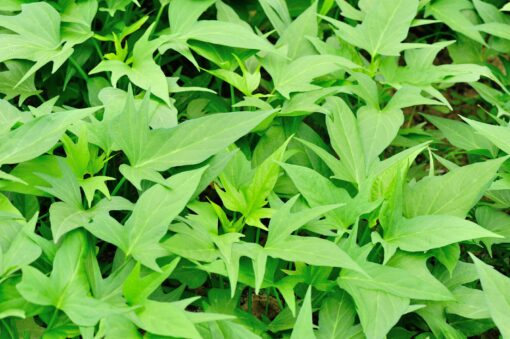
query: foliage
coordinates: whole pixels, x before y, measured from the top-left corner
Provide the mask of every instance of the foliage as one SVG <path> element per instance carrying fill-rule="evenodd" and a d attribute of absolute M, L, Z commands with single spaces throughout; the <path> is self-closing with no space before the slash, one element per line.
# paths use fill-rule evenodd
<path fill-rule="evenodd" d="M 498 0 L 251 0 L 247 1 L 207 0 L 3 0 L 0 7 L 0 338 L 413 338 L 510 337 L 510 215 L 510 74 L 510 5 Z"/>

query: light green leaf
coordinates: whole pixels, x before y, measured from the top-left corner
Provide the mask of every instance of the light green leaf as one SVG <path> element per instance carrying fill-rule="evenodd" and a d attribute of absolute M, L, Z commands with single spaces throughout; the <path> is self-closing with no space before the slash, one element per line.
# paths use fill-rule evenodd
<path fill-rule="evenodd" d="M 444 135 L 453 146 L 468 150 L 472 150 L 483 149 L 492 150 L 493 146 L 488 139 L 480 135 L 476 134 L 473 128 L 461 122 L 455 120 L 442 118 L 431 115 L 425 115 L 426 119 L 436 126 Z"/>
<path fill-rule="evenodd" d="M 360 321 L 363 328 L 363 332 L 366 337 L 370 339 L 379 339 L 384 338 L 391 328 L 395 325 L 402 315 L 406 313 L 411 301 L 407 298 L 398 297 L 388 293 L 375 290 L 366 289 L 350 281 L 344 281 L 340 279 L 339 283 L 340 287 L 348 292 L 354 300 Z"/>
<path fill-rule="evenodd" d="M 469 211 L 480 199 L 492 182 L 499 168 L 506 158 L 497 159 L 473 164 L 457 168 L 441 176 L 432 176 L 426 177 L 414 184 L 410 184 L 405 191 L 404 204 L 404 215 L 407 217 L 413 217 L 421 215 L 440 214 L 456 216 L 462 218 L 466 216 Z"/>
<path fill-rule="evenodd" d="M 168 11 L 168 16 L 170 24 L 171 31 L 174 33 L 185 33 L 191 29 L 203 12 L 205 12 L 210 6 L 216 2 L 216 0 L 189 1 L 187 0 L 173 0 L 168 3 L 170 3 Z"/>
<path fill-rule="evenodd" d="M 201 337 L 190 318 L 187 316 L 185 311 L 180 307 L 179 302 L 172 303 L 147 300 L 143 303 L 143 307 L 137 311 L 137 319 L 133 322 L 141 328 L 154 334 L 162 336 L 180 337 L 187 338 L 201 338 Z"/>
<path fill-rule="evenodd" d="M 508 127 L 492 125 L 465 118 L 463 119 L 470 125 L 481 135 L 489 140 L 495 145 L 506 153 L 510 155 L 510 130 Z"/>
<path fill-rule="evenodd" d="M 337 97 L 330 97 L 326 99 L 324 107 L 329 113 L 326 123 L 331 140 L 332 147 L 339 156 L 349 173 L 354 183 L 360 184 L 366 175 L 365 160 L 362 141 L 355 116 L 345 102 L 341 99 Z"/>
<path fill-rule="evenodd" d="M 472 3 L 467 0 L 439 0 L 433 2 L 427 6 L 427 13 L 447 25 L 453 30 L 465 35 L 470 38 L 484 45 L 484 41 L 482 37 L 472 21 L 468 17 L 465 12 L 474 9 Z"/>
<path fill-rule="evenodd" d="M 109 308 L 100 301 L 89 296 L 89 285 L 84 267 L 83 259 L 88 248 L 88 242 L 84 234 L 80 232 L 75 232 L 66 236 L 58 250 L 53 263 L 53 269 L 49 278 L 36 269 L 29 266 L 23 269 L 22 281 L 17 285 L 17 289 L 23 297 L 33 303 L 41 305 L 50 305 L 65 312 L 73 322 L 81 326 L 94 326 L 98 321 L 109 313 Z"/>
<path fill-rule="evenodd" d="M 423 215 L 408 219 L 403 219 L 392 227 L 384 237 L 385 242 L 397 246 L 403 250 L 413 252 L 419 252 L 441 247 L 454 243 L 469 240 L 488 237 L 501 238 L 501 236 L 485 229 L 474 223 L 452 215 Z"/>
<path fill-rule="evenodd" d="M 269 69 L 268 72 L 272 75 L 275 88 L 286 98 L 289 98 L 291 92 L 302 92 L 314 90 L 321 87 L 311 84 L 312 80 L 318 77 L 326 75 L 339 70 L 360 68 L 360 66 L 345 58 L 339 56 L 329 55 L 309 55 L 298 58 L 287 64 L 286 63 L 274 69 Z"/>
<path fill-rule="evenodd" d="M 452 300 L 453 297 L 446 287 L 438 281 L 434 279 L 427 279 L 427 284 L 420 283 L 423 281 L 422 276 L 408 269 L 394 267 L 367 262 L 360 264 L 366 275 L 350 270 L 342 270 L 339 280 L 340 285 L 345 282 L 351 282 L 365 289 L 376 290 L 389 293 L 396 296 L 413 299 L 434 300 Z"/>
<path fill-rule="evenodd" d="M 127 302 L 133 305 L 138 304 L 142 304 L 168 277 L 175 269 L 181 258 L 176 258 L 168 264 L 161 268 L 161 272 L 150 272 L 140 277 L 141 270 L 141 266 L 137 264 L 123 283 L 123 293 Z"/>
<path fill-rule="evenodd" d="M 199 183 L 205 168 L 200 168 L 196 170 L 180 173 L 173 176 L 166 180 L 166 187 L 156 184 L 146 191 L 142 195 L 135 205 L 132 213 L 125 225 L 125 229 L 128 234 L 128 246 L 126 250 L 126 255 L 131 255 L 145 265 L 156 270 L 160 270 L 155 261 L 157 257 L 158 252 L 150 253 L 152 248 L 161 248 L 159 244 L 160 240 L 166 232 L 171 221 L 180 213 L 194 193 Z"/>
<path fill-rule="evenodd" d="M 225 45 L 231 47 L 250 49 L 272 52 L 274 51 L 274 46 L 265 39 L 257 35 L 250 29 L 243 25 L 236 23 L 220 21 L 206 20 L 197 21 L 185 34 L 184 39 L 192 39 L 214 44 Z M 235 35 L 231 33 L 235 31 Z"/>
<path fill-rule="evenodd" d="M 320 339 L 326 339 L 343 338 L 347 337 L 350 329 L 354 324 L 355 318 L 357 313 L 352 300 L 348 294 L 343 292 L 338 295 L 334 295 L 324 300 L 321 305 L 319 315 L 319 329 L 316 336 Z"/>
<path fill-rule="evenodd" d="M 270 221 L 268 238 L 265 246 L 272 246 L 277 247 L 278 243 L 285 239 L 305 224 L 310 221 L 319 217 L 323 214 L 340 206 L 338 205 L 329 205 L 312 208 L 308 208 L 295 213 L 291 213 L 292 208 L 296 202 L 299 196 L 295 196 L 288 201 L 275 212 Z"/>
<path fill-rule="evenodd" d="M 400 51 L 405 48 L 402 42 L 407 36 L 412 21 L 416 15 L 418 4 L 417 0 L 384 0 L 380 1 L 375 1 L 370 3 L 370 8 L 365 14 L 362 23 L 354 27 L 338 21 L 338 29 L 337 34 L 343 39 L 351 44 L 364 49 L 370 53 L 372 57 L 379 55 L 399 55 Z"/>
<path fill-rule="evenodd" d="M 150 26 L 134 45 L 132 56 L 129 61 L 133 62 L 129 65 L 119 60 L 104 60 L 89 72 L 93 74 L 107 71 L 112 72 L 112 83 L 115 87 L 119 79 L 125 75 L 129 78 L 132 83 L 141 88 L 152 93 L 170 106 L 169 90 L 167 80 L 165 75 L 158 64 L 153 60 L 153 55 L 156 50 L 162 43 L 161 39 L 148 40 L 152 31 L 152 26 Z"/>
<path fill-rule="evenodd" d="M 484 293 L 481 290 L 470 288 L 463 286 L 459 286 L 452 291 L 455 298 L 455 302 L 448 303 L 446 307 L 446 313 L 454 314 L 471 319 L 485 319 L 490 318 L 490 307 L 486 302 Z"/>
<path fill-rule="evenodd" d="M 303 262 L 310 265 L 339 267 L 346 268 L 362 272 L 363 271 L 354 260 L 334 243 L 321 238 L 311 237 L 289 236 L 288 238 L 275 244 L 265 246 L 265 250 L 269 256 L 282 259 L 291 262 Z"/>
<path fill-rule="evenodd" d="M 360 135 L 365 156 L 365 163 L 367 167 L 371 166 L 378 158 L 381 152 L 386 149 L 397 135 L 400 127 L 403 124 L 404 120 L 403 112 L 399 109 L 388 109 L 378 110 L 372 107 L 364 106 L 357 111 Z"/>
<path fill-rule="evenodd" d="M 259 111 L 257 112 L 240 112 L 215 114 L 200 118 L 189 120 L 171 129 L 162 129 L 152 131 L 141 160 L 132 164 L 136 167 L 144 167 L 162 171 L 172 167 L 196 164 L 203 161 L 222 150 L 258 125 L 262 121 L 274 113 L 274 111 Z"/>
<path fill-rule="evenodd" d="M 284 31 L 280 34 L 280 38 L 277 43 L 277 47 L 285 45 L 288 47 L 287 56 L 292 60 L 302 56 L 316 54 L 314 48 L 309 39 L 312 37 L 316 37 L 318 33 L 317 16 L 317 3 L 313 2 L 309 7 L 296 18 L 293 22 L 286 26 Z"/>
<path fill-rule="evenodd" d="M 61 38 L 60 33 L 61 19 L 59 14 L 52 6 L 45 2 L 36 2 L 38 3 L 24 4 L 21 7 L 21 13 L 17 15 L 0 15 L 0 26 L 5 28 L 15 33 L 0 33 L 0 63 L 7 60 L 18 59 L 30 60 L 36 62 L 17 83 L 21 84 L 36 71 L 49 62 L 53 62 L 53 71 L 54 73 L 73 52 L 72 43 L 61 46 Z"/>
<path fill-rule="evenodd" d="M 79 109 L 59 112 L 40 116 L 30 121 L 18 128 L 0 136 L 0 164 L 14 164 L 32 159 L 48 151 L 58 140 L 70 125 L 90 115 L 100 108 L 91 108 Z"/>
<path fill-rule="evenodd" d="M 482 242 L 490 249 L 493 244 L 506 243 L 510 243 L 510 216 L 506 213 L 502 211 L 496 209 L 489 206 L 481 206 L 477 208 L 475 213 L 477 222 L 486 229 L 491 231 L 504 237 L 505 238 L 492 238 L 482 239 Z"/>
<path fill-rule="evenodd" d="M 36 89 L 34 82 L 35 78 L 35 74 L 33 74 L 20 83 L 20 81 L 29 70 L 30 68 L 30 63 L 25 61 L 15 60 L 4 61 L 7 70 L 0 72 L 0 92 L 5 94 L 4 100 L 9 100 L 18 96 L 19 96 L 18 104 L 21 105 L 28 98 L 34 95 L 41 93 L 41 90 Z"/>
<path fill-rule="evenodd" d="M 294 339 L 309 338 L 311 339 L 316 338 L 313 329 L 312 311 L 311 298 L 312 288 L 313 287 L 309 286 L 306 293 L 302 306 L 300 310 L 294 327 L 291 334 L 290 339 Z"/>
<path fill-rule="evenodd" d="M 486 23 L 479 25 L 476 26 L 477 29 L 482 32 L 490 34 L 494 36 L 508 40 L 510 40 L 510 34 L 508 31 L 508 27 L 509 25 L 505 23 L 495 22 L 489 22 L 491 23 Z"/>
<path fill-rule="evenodd" d="M 510 323 L 507 321 L 510 310 L 510 279 L 497 271 L 492 267 L 486 264 L 471 254 L 470 255 L 474 262 L 481 282 L 485 297 L 486 302 L 489 307 L 489 311 L 492 318 L 500 331 L 502 336 L 506 337 L 510 336 Z"/>

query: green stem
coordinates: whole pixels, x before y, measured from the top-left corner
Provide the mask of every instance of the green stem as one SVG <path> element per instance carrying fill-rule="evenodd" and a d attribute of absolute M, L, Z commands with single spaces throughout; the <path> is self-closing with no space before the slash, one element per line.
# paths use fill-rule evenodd
<path fill-rule="evenodd" d="M 97 52 L 101 59 L 101 61 L 104 57 L 104 55 L 101 49 L 97 40 L 96 39 L 92 39 L 93 43 L 94 46 Z"/>
<path fill-rule="evenodd" d="M 269 289 L 266 289 L 266 297 L 265 312 L 266 316 L 268 316 L 270 301 L 270 293 Z"/>
<path fill-rule="evenodd" d="M 108 162 L 106 161 L 102 171 L 102 175 L 105 176 L 106 176 L 106 174 L 108 166 Z"/>
<path fill-rule="evenodd" d="M 231 107 L 233 111 L 233 107 L 236 103 L 234 92 L 234 88 L 230 83 L 230 89 L 231 103 Z"/>
<path fill-rule="evenodd" d="M 125 176 L 124 178 L 123 176 L 115 187 L 111 194 L 112 196 L 116 195 L 116 194 L 120 189 L 126 180 Z"/>
<path fill-rule="evenodd" d="M 49 329 L 53 328 L 55 322 L 57 318 L 58 312 L 59 311 L 56 307 L 51 317 L 47 327 Z"/>
<path fill-rule="evenodd" d="M 70 56 L 69 60 L 74 67 L 75 67 L 77 71 L 84 80 L 87 81 L 89 80 L 89 78 L 85 71 L 83 69 L 72 56 L 71 58 Z"/>
<path fill-rule="evenodd" d="M 159 9 L 155 19 L 153 28 L 151 34 L 152 35 L 153 35 L 156 29 L 162 15 L 164 9 L 166 5 L 162 5 Z"/>
<path fill-rule="evenodd" d="M 258 244 L 260 240 L 260 228 L 257 227 L 256 232 L 255 239 L 255 243 L 257 243 Z"/>
<path fill-rule="evenodd" d="M 6 320 L 2 319 L 0 319 L 0 321 L 4 326 L 10 338 L 13 339 L 17 338 L 17 337 L 14 333 L 11 328 L 8 324 Z"/>
<path fill-rule="evenodd" d="M 275 287 L 272 287 L 272 290 L 275 297 L 277 301 L 278 307 L 279 305 L 280 310 L 283 310 L 283 304 L 281 300 L 278 292 Z"/>

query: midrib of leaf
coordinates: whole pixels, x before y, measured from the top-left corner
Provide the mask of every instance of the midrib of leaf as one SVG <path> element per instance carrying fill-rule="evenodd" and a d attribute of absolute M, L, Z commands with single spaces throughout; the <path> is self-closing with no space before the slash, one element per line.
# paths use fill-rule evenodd
<path fill-rule="evenodd" d="M 359 286 L 363 286 L 363 285 L 367 280 L 375 283 L 376 281 L 381 287 L 384 286 L 392 286 L 389 282 L 378 281 L 370 277 L 370 279 L 364 279 L 356 277 L 348 276 L 350 277 L 342 277 L 339 279 L 348 280 L 354 282 L 354 283 L 358 283 Z M 396 295 L 390 292 L 384 291 L 377 289 L 367 287 L 366 289 L 380 293 L 386 293 L 392 296 L 394 296 L 400 298 L 409 298 L 402 296 Z M 443 295 L 434 293 L 432 295 L 439 299 L 436 300 L 445 300 Z M 432 291 L 426 291 L 426 293 L 430 295 Z M 410 288 L 406 288 L 407 290 Z"/>
<path fill-rule="evenodd" d="M 131 255 L 131 253 L 136 246 L 143 234 L 143 230 L 145 230 L 146 229 L 148 225 L 147 220 L 150 220 L 153 215 L 165 204 L 165 200 L 164 199 L 160 199 L 156 206 L 154 206 L 149 214 L 145 219 L 145 221 L 142 225 L 143 227 L 138 230 L 135 234 L 135 236 L 130 242 L 130 244 L 126 252 L 126 257 Z M 137 225 L 133 225 L 134 228 Z"/>
<path fill-rule="evenodd" d="M 394 10 L 389 18 L 390 19 L 386 21 L 386 24 L 381 33 L 375 47 L 373 52 L 374 54 L 373 56 L 377 55 L 378 50 L 384 36 L 397 12 L 399 7 L 403 0 L 400 0 L 397 6 L 395 6 Z"/>
<path fill-rule="evenodd" d="M 375 145 L 378 140 L 374 137 L 379 135 L 379 129 L 380 131 L 381 127 L 384 132 L 384 127 L 383 129 L 384 124 L 382 122 L 384 118 L 385 117 L 378 117 L 376 120 L 375 126 L 374 133 L 371 134 L 371 138 L 367 152 L 366 156 L 368 156 L 372 157 L 375 155 L 375 159 L 368 158 L 364 158 L 367 160 L 366 163 L 367 168 L 371 168 L 370 167 L 372 163 L 378 156 L 379 155 L 374 152 Z M 384 112 L 382 111 L 377 111 L 376 115 L 377 114 L 384 114 Z"/>
<path fill-rule="evenodd" d="M 148 164 L 156 162 L 163 158 L 169 157 L 177 153 L 182 152 L 183 149 L 189 148 L 196 145 L 204 142 L 218 135 L 225 134 L 227 136 L 222 138 L 223 140 L 228 138 L 230 134 L 226 132 L 238 130 L 239 126 L 233 125 L 230 127 L 223 128 L 221 129 L 217 129 L 217 133 L 203 137 L 205 138 L 195 139 L 195 141 L 187 144 L 184 147 L 176 148 L 166 153 L 160 154 L 162 155 L 157 155 L 161 151 L 161 145 L 157 152 L 155 152 L 156 155 L 151 157 L 149 159 L 143 160 L 134 165 L 135 168 L 145 167 Z M 250 121 L 256 119 L 250 119 Z"/>
<path fill-rule="evenodd" d="M 66 296 L 67 291 L 75 280 L 78 275 L 78 273 L 81 269 L 82 257 L 83 244 L 81 242 L 80 245 L 79 258 L 77 263 L 74 268 L 72 275 L 66 284 L 59 297 L 57 302 L 55 306 L 57 309 L 61 309 L 63 301 L 67 295 Z"/>
<path fill-rule="evenodd" d="M 81 215 L 87 215 L 89 212 L 89 210 L 77 210 L 63 219 L 62 220 L 60 224 L 66 224 L 68 220 L 76 216 Z M 61 234 L 60 236 L 62 236 Z"/>
<path fill-rule="evenodd" d="M 282 80 L 284 81 L 280 82 L 278 87 L 285 87 L 282 85 L 286 85 L 296 80 L 293 80 L 302 76 L 303 75 L 305 75 L 310 72 L 307 68 L 303 67 L 300 72 L 296 72 L 291 75 L 292 76 L 285 78 L 288 80 Z M 331 60 L 323 60 L 325 61 L 315 63 L 314 65 L 317 66 L 327 65 L 332 63 Z M 288 70 L 292 64 L 293 63 L 290 63 L 285 70 L 285 72 L 288 72 Z M 326 71 L 326 74 L 334 71 L 333 69 Z M 319 76 L 314 73 L 313 74 L 312 79 Z"/>

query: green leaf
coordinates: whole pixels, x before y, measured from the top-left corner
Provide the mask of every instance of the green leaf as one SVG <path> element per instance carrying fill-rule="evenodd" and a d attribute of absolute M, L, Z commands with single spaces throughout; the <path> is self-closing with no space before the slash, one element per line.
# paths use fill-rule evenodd
<path fill-rule="evenodd" d="M 440 0 L 433 2 L 427 6 L 427 13 L 432 15 L 437 19 L 447 25 L 453 30 L 465 35 L 470 38 L 484 45 L 484 41 L 475 25 L 468 17 L 465 12 L 473 9 L 473 6 L 471 2 L 467 0 Z"/>
<path fill-rule="evenodd" d="M 349 331 L 354 324 L 355 318 L 357 313 L 352 300 L 348 294 L 343 292 L 326 299 L 322 302 L 319 313 L 319 329 L 316 336 L 320 339 L 335 338 L 339 338 L 346 337 L 349 333 Z"/>
<path fill-rule="evenodd" d="M 493 147 L 490 141 L 486 138 L 480 135 L 476 134 L 474 129 L 467 125 L 455 120 L 441 118 L 436 116 L 429 115 L 425 115 L 426 119 L 436 126 L 444 135 L 453 146 L 470 151 L 471 150 L 486 149 L 491 151 Z"/>
<path fill-rule="evenodd" d="M 61 46 L 61 37 L 60 33 L 61 23 L 61 19 L 59 14 L 50 4 L 43 2 L 24 4 L 21 7 L 21 13 L 17 15 L 0 15 L 0 26 L 14 33 L 0 33 L 0 63 L 7 60 L 18 59 L 31 60 L 35 63 L 18 82 L 19 85 L 48 62 L 53 62 L 53 73 L 57 70 L 73 52 L 72 46 L 72 42 Z"/>
<path fill-rule="evenodd" d="M 150 300 L 146 300 L 141 309 L 137 313 L 137 318 L 135 322 L 139 327 L 154 334 L 162 336 L 182 337 L 187 338 L 201 338 L 201 337 L 190 318 L 180 306 L 178 302 L 174 303 L 160 302 Z"/>
<path fill-rule="evenodd" d="M 407 36 L 411 23 L 415 16 L 417 11 L 418 1 L 414 0 L 409 1 L 403 0 L 383 0 L 381 1 L 371 2 L 361 23 L 355 27 L 349 25 L 341 22 L 337 23 L 339 31 L 336 33 L 344 40 L 351 44 L 366 50 L 374 57 L 377 55 L 399 55 L 400 51 L 405 48 L 402 42 Z"/>
<path fill-rule="evenodd" d="M 494 238 L 501 238 L 501 236 L 491 232 L 470 221 L 465 220 L 456 216 L 448 215 L 423 215 L 408 219 L 403 219 L 392 227 L 384 237 L 385 242 L 392 245 L 397 246 L 403 250 L 413 252 L 419 252 L 441 247 L 454 243 L 474 239 L 491 237 Z"/>
<path fill-rule="evenodd" d="M 508 315 L 510 311 L 510 279 L 497 271 L 492 267 L 484 263 L 473 255 L 471 253 L 470 255 L 474 262 L 481 282 L 485 297 L 486 302 L 489 307 L 489 311 L 492 318 L 498 327 L 503 337 L 510 336 L 510 325 L 507 320 Z"/>
<path fill-rule="evenodd" d="M 183 36 L 187 39 L 191 39 L 214 44 L 225 45 L 231 47 L 249 49 L 254 49 L 263 51 L 274 52 L 274 47 L 267 40 L 257 35 L 250 29 L 243 25 L 236 23 L 220 21 L 206 20 L 197 21 Z M 236 34 L 232 34 L 232 32 L 236 32 Z"/>
<path fill-rule="evenodd" d="M 490 308 L 485 299 L 485 295 L 481 290 L 470 288 L 463 286 L 459 286 L 452 291 L 456 301 L 447 305 L 446 310 L 447 313 L 454 314 L 471 319 L 485 319 L 490 318 Z"/>
<path fill-rule="evenodd" d="M 363 193 L 352 199 L 349 194 L 345 189 L 335 186 L 332 181 L 324 177 L 315 171 L 305 167 L 288 164 L 280 164 L 284 169 L 298 190 L 303 196 L 309 205 L 313 208 L 331 206 L 338 204 L 338 208 L 330 211 L 324 212 L 328 222 L 332 223 L 332 226 L 340 229 L 344 229 L 352 225 L 357 217 L 362 214 L 370 211 L 375 207 L 374 203 L 366 202 Z"/>
<path fill-rule="evenodd" d="M 508 127 L 498 126 L 483 123 L 473 120 L 464 118 L 465 121 L 470 125 L 482 136 L 489 140 L 495 145 L 506 153 L 510 155 L 510 131 Z"/>
<path fill-rule="evenodd" d="M 279 243 L 308 222 L 319 217 L 323 214 L 340 206 L 336 205 L 329 205 L 312 208 L 307 208 L 298 212 L 290 213 L 299 196 L 295 196 L 288 201 L 273 214 L 268 228 L 269 232 L 266 246 L 275 246 Z"/>
<path fill-rule="evenodd" d="M 353 113 L 344 101 L 337 97 L 330 97 L 326 99 L 324 107 L 329 113 L 328 117 L 326 121 L 329 135 L 331 136 L 331 143 L 333 148 L 338 155 L 348 171 L 352 181 L 358 184 L 360 184 L 366 175 L 365 160 L 363 146 L 358 125 Z"/>
<path fill-rule="evenodd" d="M 477 222 L 483 227 L 488 230 L 504 237 L 505 238 L 490 238 L 482 239 L 482 242 L 490 249 L 493 244 L 506 243 L 510 242 L 510 216 L 502 211 L 496 209 L 489 206 L 481 206 L 477 208 L 475 213 Z"/>
<path fill-rule="evenodd" d="M 365 162 L 367 167 L 372 165 L 377 159 L 384 149 L 386 149 L 397 135 L 400 127 L 404 121 L 404 117 L 402 111 L 398 109 L 388 109 L 378 110 L 368 106 L 364 106 L 358 110 L 358 121 L 360 134 L 365 156 Z"/>
<path fill-rule="evenodd" d="M 266 245 L 265 250 L 268 255 L 273 257 L 282 259 L 291 262 L 303 262 L 310 265 L 323 266 L 341 267 L 363 272 L 361 268 L 353 260 L 349 255 L 342 250 L 333 242 L 323 239 L 312 237 L 289 236 L 288 238 L 270 246 Z"/>
<path fill-rule="evenodd" d="M 112 200 L 105 198 L 100 201 L 90 209 L 87 210 L 61 202 L 55 202 L 50 207 L 50 220 L 52 233 L 54 241 L 58 242 L 63 235 L 79 227 L 84 227 L 92 220 L 98 218 L 99 215 L 106 215 L 109 211 L 132 210 L 133 206 L 131 202 L 121 197 L 112 197 Z"/>
<path fill-rule="evenodd" d="M 171 31 L 175 33 L 184 33 L 190 30 L 204 11 L 205 12 L 210 6 L 216 2 L 216 0 L 190 1 L 184 0 L 171 0 L 168 11 L 168 16 L 171 27 Z"/>
<path fill-rule="evenodd" d="M 132 83 L 141 88 L 152 93 L 170 106 L 169 90 L 167 80 L 164 73 L 159 66 L 153 59 L 153 55 L 156 50 L 162 43 L 161 39 L 148 40 L 152 31 L 152 25 L 146 31 L 134 45 L 132 56 L 130 59 L 131 63 L 130 65 L 119 60 L 104 60 L 89 72 L 95 74 L 101 72 L 112 72 L 111 80 L 114 87 L 122 76 L 127 76 Z"/>
<path fill-rule="evenodd" d="M 363 262 L 360 266 L 366 274 L 364 275 L 358 272 L 347 270 L 342 271 L 339 279 L 339 283 L 352 282 L 365 289 L 376 290 L 389 293 L 396 296 L 413 299 L 434 300 L 452 300 L 453 297 L 446 287 L 445 287 L 438 281 L 434 279 L 428 279 L 427 284 L 420 283 L 424 278 L 420 275 L 415 273 L 408 269 L 394 267 L 367 262 Z"/>
<path fill-rule="evenodd" d="M 141 277 L 140 275 L 141 271 L 141 267 L 138 263 L 123 284 L 123 293 L 126 299 L 126 301 L 132 305 L 143 303 L 168 277 L 175 269 L 181 258 L 177 258 L 168 264 L 161 268 L 161 272 L 151 272 Z"/>
<path fill-rule="evenodd" d="M 315 54 L 315 50 L 309 38 L 316 37 L 318 33 L 317 16 L 317 3 L 314 2 L 290 24 L 286 26 L 284 31 L 281 32 L 280 37 L 276 45 L 278 47 L 283 46 L 287 46 L 288 48 L 287 56 L 292 60 L 302 56 Z M 267 4 L 265 8 L 269 9 Z M 282 11 L 287 10 L 282 8 Z"/>
<path fill-rule="evenodd" d="M 304 92 L 319 89 L 320 87 L 311 83 L 315 78 L 326 75 L 339 70 L 359 68 L 360 66 L 343 57 L 331 55 L 309 55 L 300 57 L 289 63 L 282 64 L 280 61 L 277 67 L 269 69 L 268 64 L 263 64 L 273 78 L 275 89 L 286 98 L 289 99 L 291 92 Z"/>
<path fill-rule="evenodd" d="M 173 176 L 166 180 L 166 187 L 157 184 L 145 191 L 137 202 L 130 217 L 125 224 L 125 229 L 128 235 L 128 246 L 126 249 L 126 255 L 131 255 L 143 264 L 155 270 L 159 271 L 159 267 L 154 260 L 161 254 L 159 242 L 166 232 L 171 221 L 181 212 L 195 192 L 205 168 L 200 168 L 196 170 L 180 173 Z"/>
<path fill-rule="evenodd" d="M 222 150 L 258 125 L 262 121 L 274 113 L 274 111 L 260 111 L 258 112 L 246 112 L 224 113 L 210 115 L 201 118 L 189 120 L 171 129 L 154 130 L 151 134 L 142 157 L 139 161 L 131 164 L 137 167 L 143 167 L 161 171 L 172 167 L 196 164 L 203 161 Z"/>
<path fill-rule="evenodd" d="M 499 168 L 506 158 L 504 157 L 497 159 L 473 164 L 457 168 L 441 176 L 432 176 L 426 177 L 414 184 L 410 184 L 405 191 L 404 204 L 404 215 L 407 217 L 413 217 L 423 215 L 437 214 L 450 215 L 464 218 L 472 207 L 476 204 L 485 192 L 492 182 Z"/>
<path fill-rule="evenodd" d="M 389 331 L 394 326 L 404 313 L 406 313 L 410 303 L 409 299 L 400 297 L 384 292 L 366 289 L 350 281 L 345 281 L 339 280 L 340 287 L 348 292 L 354 300 L 363 330 L 364 335 L 368 338 L 384 338 Z"/>
<path fill-rule="evenodd" d="M 15 60 L 4 61 L 7 70 L 0 73 L 0 92 L 5 94 L 4 100 L 9 100 L 18 96 L 19 96 L 18 104 L 21 105 L 28 98 L 43 92 L 40 90 L 36 89 L 34 82 L 35 78 L 35 73 L 28 77 L 23 82 L 19 82 L 30 69 L 30 62 Z"/>
<path fill-rule="evenodd" d="M 70 125 L 94 113 L 99 108 L 85 108 L 54 113 L 40 116 L 26 123 L 20 127 L 5 134 L 0 135 L 0 164 L 13 164 L 29 160 L 35 158 L 51 149 Z"/>
<path fill-rule="evenodd" d="M 9 226 L 14 231 L 11 237 L 4 235 L 5 238 L 8 238 L 6 242 L 0 241 L 0 276 L 2 279 L 21 268 L 23 268 L 35 261 L 42 253 L 41 248 L 30 238 L 29 234 L 34 231 L 35 225 L 35 219 L 32 221 L 19 223 L 11 222 Z M 4 226 L 4 232 L 7 233 L 7 222 Z"/>
<path fill-rule="evenodd" d="M 316 338 L 313 329 L 311 295 L 312 289 L 309 285 L 302 306 L 300 310 L 294 327 L 290 337 L 291 339 L 308 338 Z"/>
<path fill-rule="evenodd" d="M 29 266 L 24 268 L 21 282 L 17 285 L 17 289 L 24 298 L 33 303 L 41 305 L 50 305 L 65 312 L 73 322 L 81 326 L 94 326 L 98 321 L 109 313 L 108 307 L 98 300 L 89 296 L 89 286 L 86 274 L 83 268 L 83 258 L 88 248 L 88 243 L 86 238 L 82 232 L 75 232 L 66 236 L 56 254 L 51 275 L 48 277 L 35 268 Z"/>

